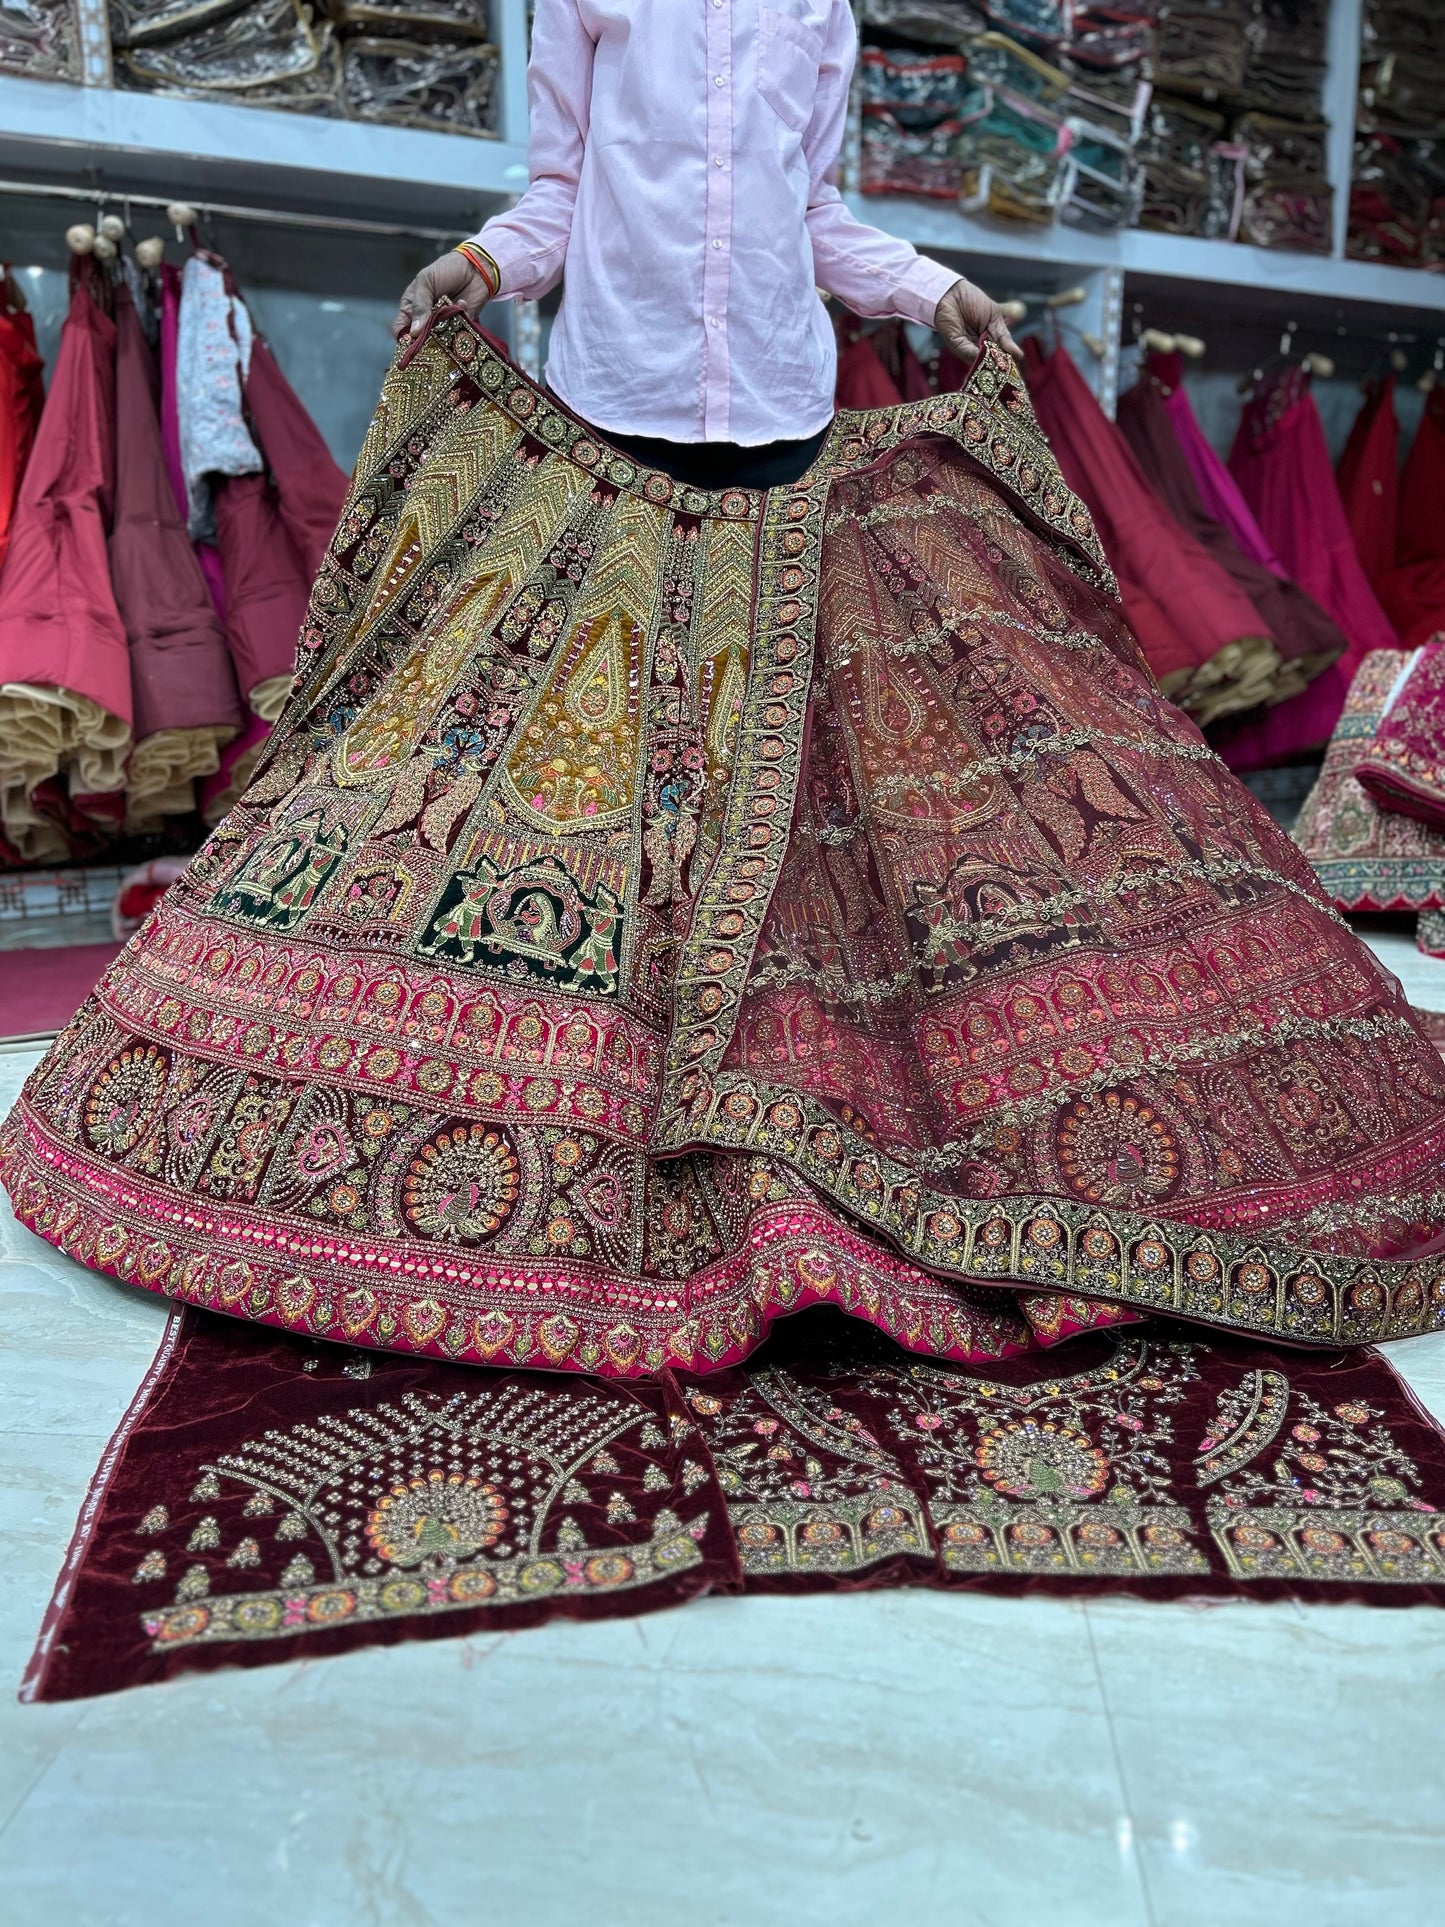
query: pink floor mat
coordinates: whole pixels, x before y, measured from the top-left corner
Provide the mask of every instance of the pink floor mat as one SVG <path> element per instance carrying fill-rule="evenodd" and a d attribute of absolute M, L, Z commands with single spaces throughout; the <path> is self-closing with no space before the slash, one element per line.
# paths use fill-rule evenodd
<path fill-rule="evenodd" d="M 121 948 L 115 941 L 0 953 L 0 1039 L 53 1034 L 65 1026 Z"/>

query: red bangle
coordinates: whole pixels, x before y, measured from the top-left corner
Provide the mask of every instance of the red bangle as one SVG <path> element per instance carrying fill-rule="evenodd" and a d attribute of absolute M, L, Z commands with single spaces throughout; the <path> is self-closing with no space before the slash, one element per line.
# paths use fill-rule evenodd
<path fill-rule="evenodd" d="M 488 252 L 473 242 L 463 242 L 456 247 L 455 251 L 461 254 L 483 279 L 488 288 L 488 299 L 494 298 L 499 294 L 501 283 L 501 272 L 495 261 Z"/>

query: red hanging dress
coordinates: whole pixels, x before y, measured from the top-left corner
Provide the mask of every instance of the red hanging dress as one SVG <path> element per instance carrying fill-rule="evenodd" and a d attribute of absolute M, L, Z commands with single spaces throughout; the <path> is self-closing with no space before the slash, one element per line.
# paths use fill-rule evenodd
<path fill-rule="evenodd" d="M 1062 347 L 1047 354 L 1035 336 L 1024 343 L 1030 397 L 1066 481 L 1088 503 L 1115 574 L 1130 624 L 1162 689 L 1201 722 L 1260 701 L 1261 667 L 1266 682 L 1279 657 L 1255 608 L 1220 566 L 1176 520 L 1149 485 L 1127 441 L 1103 411 L 1073 361 Z"/>
<path fill-rule="evenodd" d="M 1332 736 L 1357 666 L 1369 650 L 1398 648 L 1399 640 L 1371 589 L 1360 562 L 1329 459 L 1324 433 L 1305 370 L 1296 364 L 1263 381 L 1245 408 L 1228 464 L 1268 541 L 1291 577 L 1327 612 L 1347 638 L 1347 650 L 1300 694 L 1276 706 L 1231 739 L 1231 759 L 1237 767 L 1256 769 L 1320 750 Z"/>
<path fill-rule="evenodd" d="M 1265 633 L 1272 638 L 1281 658 L 1261 699 L 1270 704 L 1297 693 L 1345 650 L 1345 638 L 1324 613 L 1294 584 L 1242 552 L 1228 531 L 1206 511 L 1190 467 L 1177 438 L 1165 398 L 1183 381 L 1180 356 L 1151 356 L 1137 383 L 1118 400 L 1117 423 L 1150 485 L 1176 519 L 1227 573 L 1258 613 Z"/>
<path fill-rule="evenodd" d="M 20 491 L 0 587 L 0 811 L 8 843 L 29 863 L 58 860 L 94 848 L 117 829 L 123 815 L 125 767 L 131 741 L 132 698 L 129 648 L 111 586 L 107 548 L 115 465 L 115 328 L 99 304 L 105 293 L 95 264 L 78 261 L 72 268 L 71 299 L 52 382 Z"/>
<path fill-rule="evenodd" d="M 1377 596 L 1385 600 L 1385 582 L 1395 564 L 1399 427 L 1394 404 L 1395 378 L 1390 374 L 1381 381 L 1372 380 L 1366 383 L 1365 399 L 1353 425 L 1336 471 L 1337 483 L 1361 564 Z"/>
<path fill-rule="evenodd" d="M 225 638 L 168 477 L 156 404 L 157 370 L 128 288 L 116 289 L 116 405 L 117 427 L 115 513 L 110 542 L 111 577 L 119 612 L 129 637 L 135 745 L 127 773 L 127 819 L 133 829 L 151 828 L 166 816 L 194 809 L 194 778 L 217 771 L 220 747 L 239 733 L 241 708 Z"/>
<path fill-rule="evenodd" d="M 1396 564 L 1384 581 L 1381 597 L 1406 646 L 1418 646 L 1445 627 L 1445 385 L 1432 388 L 1401 475 L 1397 524 Z"/>
<path fill-rule="evenodd" d="M 43 362 L 37 350 L 33 319 L 21 304 L 20 294 L 7 267 L 0 276 L 0 567 L 4 560 L 20 484 L 33 445 L 44 403 Z"/>
<path fill-rule="evenodd" d="M 835 397 L 838 409 L 863 410 L 897 404 L 903 400 L 902 392 L 883 364 L 871 339 L 860 333 L 845 341 L 839 356 Z"/>
<path fill-rule="evenodd" d="M 250 426 L 262 451 L 275 486 L 280 517 L 305 574 L 303 598 L 326 553 L 339 518 L 349 479 L 332 457 L 321 434 L 284 375 L 265 341 L 258 334 L 252 345 L 249 365 L 243 380 L 243 394 Z"/>

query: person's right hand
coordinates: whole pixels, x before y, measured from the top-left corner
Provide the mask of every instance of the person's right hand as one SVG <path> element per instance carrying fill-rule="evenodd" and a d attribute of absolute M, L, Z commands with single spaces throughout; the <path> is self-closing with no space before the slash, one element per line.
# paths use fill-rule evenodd
<path fill-rule="evenodd" d="M 489 298 L 487 283 L 462 253 L 452 252 L 442 256 L 423 269 L 406 288 L 391 327 L 394 338 L 415 337 L 421 332 L 435 306 L 450 303 L 461 304 L 471 320 L 476 321 Z"/>

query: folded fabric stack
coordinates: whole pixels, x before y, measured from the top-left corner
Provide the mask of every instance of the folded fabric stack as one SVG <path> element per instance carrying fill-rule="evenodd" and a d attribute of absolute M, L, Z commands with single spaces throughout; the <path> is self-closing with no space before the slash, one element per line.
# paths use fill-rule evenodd
<path fill-rule="evenodd" d="M 309 588 L 339 514 L 347 482 L 253 325 L 222 261 L 199 253 L 180 272 L 107 274 L 91 256 L 77 259 L 58 360 L 41 410 L 37 362 L 23 314 L 0 314 L 0 745 L 0 863 L 29 865 L 86 856 L 120 839 L 193 826 L 198 806 L 210 822 L 226 812 L 288 695 Z"/>
<path fill-rule="evenodd" d="M 195 0 L 110 0 L 111 28 L 119 84 L 156 91 L 198 93 L 241 103 L 480 135 L 493 133 L 497 51 L 487 40 L 486 0 L 384 0 L 384 5 L 331 0 L 319 8 L 300 0 Z"/>
<path fill-rule="evenodd" d="M 1146 1 L 1130 10 L 1076 9 L 1064 0 L 864 0 L 861 8 L 863 117 L 861 183 L 864 192 L 960 197 L 965 208 L 1033 222 L 1061 221 L 1101 229 L 1132 225 L 1138 216 L 1143 182 L 1135 154 L 1150 93 L 1141 71 L 1152 28 Z"/>
<path fill-rule="evenodd" d="M 0 70 L 33 78 L 50 78 L 80 82 L 82 75 L 78 0 L 10 0 L 0 8 Z"/>
<path fill-rule="evenodd" d="M 1199 4 L 1171 4 L 1161 10 L 1148 70 L 1156 86 L 1143 153 L 1146 180 L 1142 224 L 1172 232 L 1241 239 L 1259 246 L 1317 252 L 1329 250 L 1331 193 L 1325 170 L 1326 127 L 1322 112 L 1328 8 L 1325 0 L 1200 0 Z"/>
<path fill-rule="evenodd" d="M 1364 18 L 1360 86 L 1347 248 L 1351 257 L 1413 267 L 1430 267 L 1445 262 L 1445 121 L 1440 104 L 1445 97 L 1445 13 L 1434 0 L 1367 0 Z"/>

